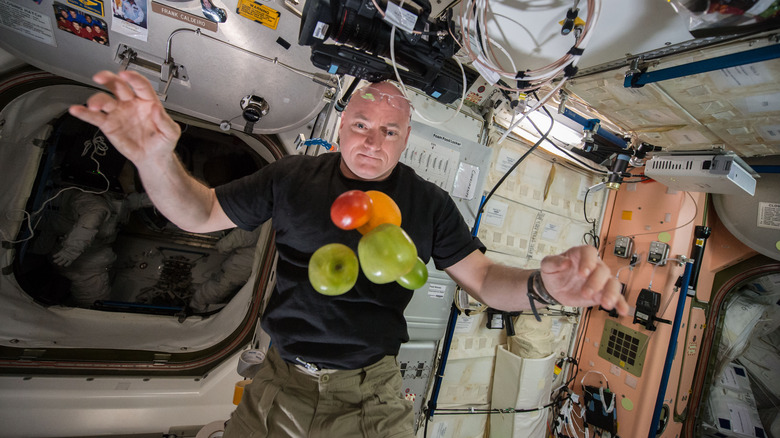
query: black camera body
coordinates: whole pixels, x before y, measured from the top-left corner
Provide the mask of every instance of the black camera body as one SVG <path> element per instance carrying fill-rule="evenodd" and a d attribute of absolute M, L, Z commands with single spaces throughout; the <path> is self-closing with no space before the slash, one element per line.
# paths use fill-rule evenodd
<path fill-rule="evenodd" d="M 372 0 L 308 0 L 305 5 L 299 35 L 299 44 L 313 47 L 311 61 L 316 67 L 338 75 L 346 74 L 372 82 L 377 82 L 395 77 L 392 66 L 383 59 L 390 58 L 390 39 L 392 26 L 385 21 Z M 461 71 L 452 59 L 455 49 L 455 40 L 449 32 L 452 23 L 450 11 L 442 18 L 429 21 L 430 3 L 426 0 L 419 5 L 404 5 L 405 9 L 417 17 L 412 34 L 398 28 L 395 32 L 393 50 L 400 75 L 405 84 L 420 89 L 441 103 L 451 103 L 461 97 L 463 89 Z M 339 44 L 324 44 L 329 39 Z"/>

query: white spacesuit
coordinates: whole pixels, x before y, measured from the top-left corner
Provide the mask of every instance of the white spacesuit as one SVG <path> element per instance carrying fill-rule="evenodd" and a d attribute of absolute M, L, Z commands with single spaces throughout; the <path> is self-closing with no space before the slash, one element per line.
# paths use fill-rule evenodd
<path fill-rule="evenodd" d="M 195 313 L 202 313 L 211 310 L 211 305 L 224 303 L 246 282 L 251 273 L 256 245 L 260 232 L 260 227 L 251 232 L 238 228 L 234 229 L 216 243 L 215 247 L 219 253 L 225 254 L 229 253 L 228 257 L 222 262 L 220 270 L 212 274 L 208 280 L 198 285 L 189 305 Z"/>
<path fill-rule="evenodd" d="M 31 249 L 32 253 L 45 254 L 52 254 L 52 260 L 58 271 L 71 282 L 71 298 L 76 305 L 89 308 L 95 301 L 108 299 L 111 291 L 109 275 L 109 269 L 117 257 L 111 247 L 116 238 L 119 219 L 132 210 L 144 206 L 151 205 L 146 195 L 131 194 L 125 201 L 109 193 L 101 194 L 88 193 L 75 189 L 65 191 L 53 201 L 39 229 L 39 233 Z"/>

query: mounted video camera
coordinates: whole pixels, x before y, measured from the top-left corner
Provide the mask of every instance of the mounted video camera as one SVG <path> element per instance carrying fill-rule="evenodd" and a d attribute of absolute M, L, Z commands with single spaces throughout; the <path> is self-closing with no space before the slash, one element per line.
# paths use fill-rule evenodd
<path fill-rule="evenodd" d="M 405 22 L 414 23 L 412 33 L 396 28 L 393 46 L 396 63 L 401 77 L 405 84 L 418 88 L 442 103 L 450 103 L 461 97 L 463 84 L 460 69 L 451 58 L 455 49 L 455 41 L 449 32 L 452 20 L 450 11 L 442 18 L 429 20 L 431 6 L 427 0 L 418 0 L 421 4 L 404 3 L 403 8 L 378 0 L 308 0 L 304 6 L 298 44 L 312 47 L 311 61 L 317 67 L 334 74 L 347 74 L 360 79 L 376 82 L 395 77 L 392 66 L 384 58 L 390 58 L 390 39 L 392 27 L 383 16 L 399 17 Z M 329 37 L 339 44 L 324 44 Z M 392 13 L 380 11 L 377 7 L 392 9 Z"/>

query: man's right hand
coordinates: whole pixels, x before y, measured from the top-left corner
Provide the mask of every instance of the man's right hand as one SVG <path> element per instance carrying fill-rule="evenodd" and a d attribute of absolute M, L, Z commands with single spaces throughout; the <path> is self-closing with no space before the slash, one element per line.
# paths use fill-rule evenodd
<path fill-rule="evenodd" d="M 101 129 L 116 149 L 137 166 L 171 156 L 176 145 L 181 132 L 180 126 L 169 117 L 151 84 L 143 75 L 133 71 L 122 71 L 118 75 L 108 71 L 100 71 L 92 77 L 95 82 L 106 87 L 112 92 L 113 96 L 106 93 L 96 93 L 87 100 L 86 106 L 74 105 L 69 108 L 70 114 Z"/>

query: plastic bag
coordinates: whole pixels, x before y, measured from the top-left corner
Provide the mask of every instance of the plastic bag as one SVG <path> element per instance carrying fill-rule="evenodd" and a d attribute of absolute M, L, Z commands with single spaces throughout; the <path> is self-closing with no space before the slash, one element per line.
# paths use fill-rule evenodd
<path fill-rule="evenodd" d="M 761 31 L 774 28 L 780 25 L 780 0 L 670 0 L 670 4 L 674 7 L 677 13 L 687 19 L 689 31 L 696 38 Z"/>

